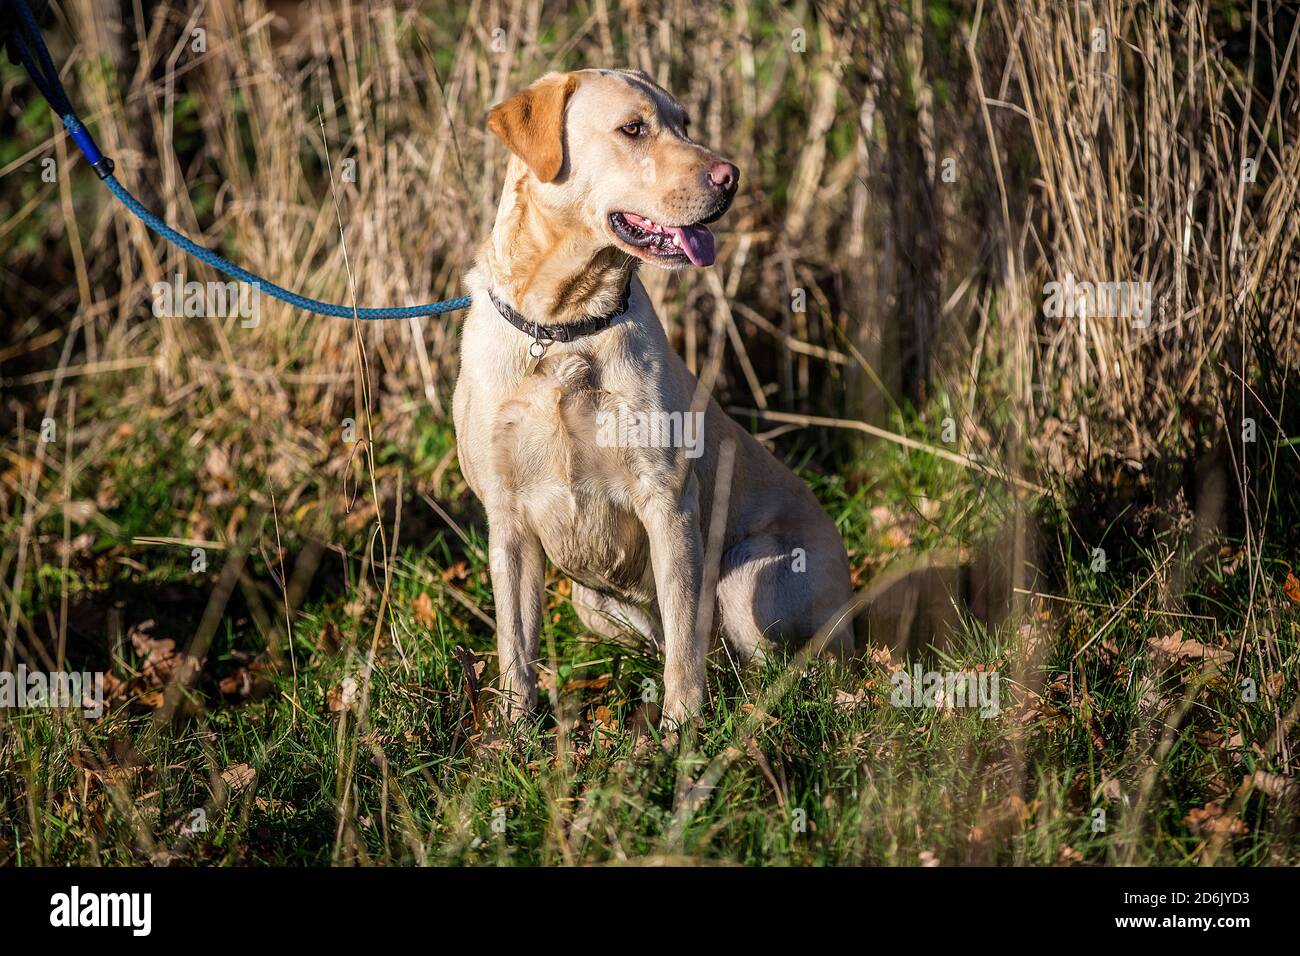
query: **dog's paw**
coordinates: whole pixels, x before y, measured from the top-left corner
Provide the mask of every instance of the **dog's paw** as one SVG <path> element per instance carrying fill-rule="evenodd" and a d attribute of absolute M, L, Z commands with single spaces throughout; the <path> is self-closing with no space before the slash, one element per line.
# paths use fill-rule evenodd
<path fill-rule="evenodd" d="M 702 695 L 689 699 L 670 695 L 664 705 L 659 725 L 661 730 L 665 732 L 678 731 L 699 723 L 702 709 Z"/>
<path fill-rule="evenodd" d="M 676 750 L 680 742 L 680 735 L 675 731 L 670 731 L 660 735 L 645 734 L 637 738 L 632 750 L 632 757 L 636 760 L 648 760 L 658 755 L 669 754 Z"/>
<path fill-rule="evenodd" d="M 532 695 L 499 693 L 496 704 L 493 724 L 503 733 L 520 724 L 528 722 L 538 716 L 540 710 L 535 690 Z"/>

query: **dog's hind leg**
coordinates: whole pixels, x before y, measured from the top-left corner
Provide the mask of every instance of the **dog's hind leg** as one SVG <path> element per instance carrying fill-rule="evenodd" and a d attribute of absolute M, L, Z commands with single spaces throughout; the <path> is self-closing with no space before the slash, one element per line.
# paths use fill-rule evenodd
<path fill-rule="evenodd" d="M 846 658 L 853 650 L 852 622 L 832 620 L 851 595 L 847 561 L 837 540 L 798 546 L 772 535 L 760 535 L 738 543 L 724 553 L 717 592 L 722 635 L 729 649 L 745 662 L 762 660 L 766 653 L 779 647 L 798 648 L 826 625 L 832 628 L 824 650 L 828 653 Z"/>

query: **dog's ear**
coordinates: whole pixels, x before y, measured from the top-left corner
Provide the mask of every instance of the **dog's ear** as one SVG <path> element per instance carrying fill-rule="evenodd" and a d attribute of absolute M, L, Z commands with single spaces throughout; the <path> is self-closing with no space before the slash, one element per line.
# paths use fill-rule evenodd
<path fill-rule="evenodd" d="M 514 153 L 520 157 L 541 182 L 552 182 L 558 175 L 564 162 L 563 125 L 565 108 L 577 85 L 577 78 L 571 74 L 552 73 L 543 77 L 523 91 L 493 107 L 488 114 L 488 127 Z"/>

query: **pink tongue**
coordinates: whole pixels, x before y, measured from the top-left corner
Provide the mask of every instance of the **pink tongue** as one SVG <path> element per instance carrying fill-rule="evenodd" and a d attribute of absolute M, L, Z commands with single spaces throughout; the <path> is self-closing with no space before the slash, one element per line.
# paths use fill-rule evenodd
<path fill-rule="evenodd" d="M 664 227 L 664 232 L 678 237 L 681 247 L 694 266 L 711 266 L 715 260 L 714 236 L 707 227 L 696 224 L 682 227 Z"/>

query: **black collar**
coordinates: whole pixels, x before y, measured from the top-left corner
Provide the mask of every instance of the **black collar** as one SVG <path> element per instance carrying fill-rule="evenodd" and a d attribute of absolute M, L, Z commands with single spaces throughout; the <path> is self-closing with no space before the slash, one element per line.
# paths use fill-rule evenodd
<path fill-rule="evenodd" d="M 510 306 L 502 301 L 489 289 L 488 294 L 498 313 L 515 327 L 535 340 L 567 342 L 602 331 L 627 312 L 630 305 L 631 285 L 630 281 L 624 288 L 618 304 L 614 311 L 603 315 L 586 317 L 572 322 L 553 325 L 543 325 L 530 321 Z"/>

